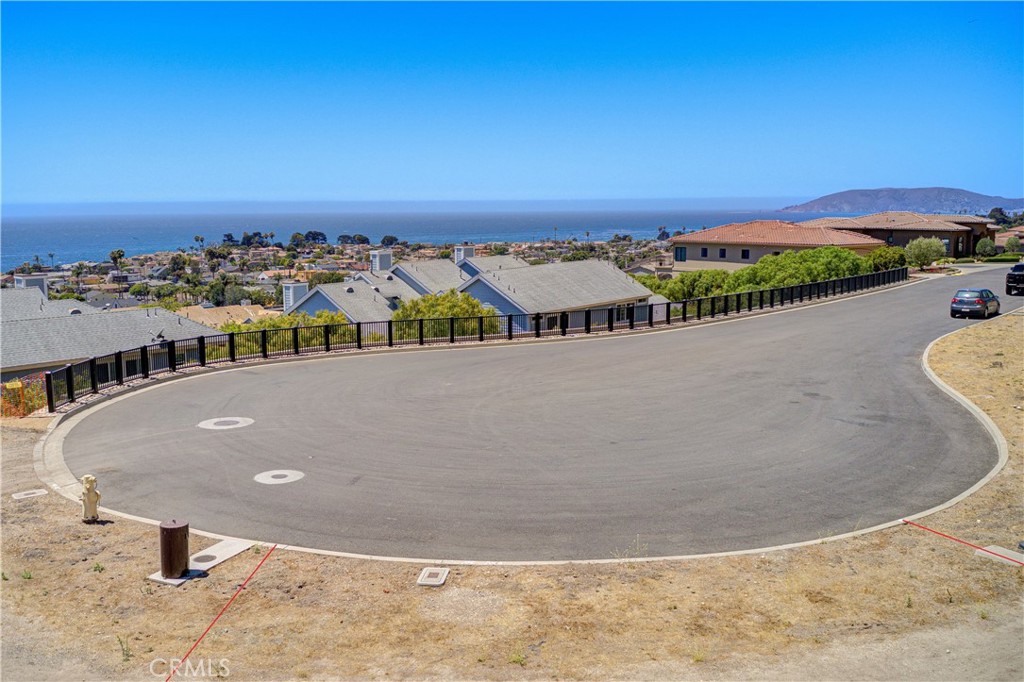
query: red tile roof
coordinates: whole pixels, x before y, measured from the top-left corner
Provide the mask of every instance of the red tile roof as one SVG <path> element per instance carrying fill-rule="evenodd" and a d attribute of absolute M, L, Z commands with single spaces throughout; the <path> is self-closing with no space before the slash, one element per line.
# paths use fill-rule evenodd
<path fill-rule="evenodd" d="M 670 242 L 680 244 L 735 244 L 791 247 L 852 246 L 883 246 L 885 242 L 860 234 L 828 227 L 799 224 L 778 220 L 757 220 L 743 223 L 735 223 L 670 238 Z"/>
<path fill-rule="evenodd" d="M 995 222 L 987 218 L 970 215 L 946 214 L 924 214 L 906 211 L 888 211 L 854 217 L 824 217 L 802 222 L 801 225 L 857 230 L 872 229 L 948 232 L 971 230 L 970 225 L 989 225 Z"/>

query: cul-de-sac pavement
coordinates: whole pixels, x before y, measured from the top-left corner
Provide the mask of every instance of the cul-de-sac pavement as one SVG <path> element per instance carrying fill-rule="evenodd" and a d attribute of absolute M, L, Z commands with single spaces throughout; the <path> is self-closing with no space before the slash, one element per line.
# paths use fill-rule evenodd
<path fill-rule="evenodd" d="M 609 559 L 634 542 L 650 557 L 746 550 L 812 540 L 890 522 L 940 505 L 974 485 L 998 463 L 997 445 L 976 417 L 934 385 L 922 370 L 921 355 L 931 340 L 970 323 L 948 317 L 948 300 L 957 285 L 999 288 L 1006 268 L 980 267 L 957 279 L 942 278 L 812 306 L 693 327 L 562 341 L 340 356 L 232 369 L 169 382 L 95 406 L 65 422 L 54 435 L 72 475 L 94 474 L 101 480 L 104 507 L 151 519 L 187 518 L 195 529 L 254 540 L 368 555 L 457 560 L 527 561 Z M 198 428 L 201 422 L 232 418 L 253 420 L 235 428 Z M 254 480 L 260 473 L 298 471 L 274 486 Z M 1017 306 L 1017 298 L 1004 297 L 1004 312 Z"/>

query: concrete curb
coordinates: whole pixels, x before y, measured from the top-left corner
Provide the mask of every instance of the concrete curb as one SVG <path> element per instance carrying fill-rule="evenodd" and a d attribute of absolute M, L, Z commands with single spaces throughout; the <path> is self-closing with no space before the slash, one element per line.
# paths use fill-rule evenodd
<path fill-rule="evenodd" d="M 342 552 L 282 544 L 277 548 L 326 556 L 403 563 L 479 566 L 545 566 L 579 564 L 612 564 L 690 560 L 759 554 L 835 542 L 902 525 L 904 519 L 919 519 L 951 507 L 983 487 L 1003 468 L 1008 460 L 1008 448 L 1005 438 L 991 419 L 980 408 L 939 378 L 927 363 L 932 349 L 940 340 L 963 330 L 959 329 L 943 335 L 931 342 L 924 351 L 920 363 L 923 372 L 940 389 L 966 408 L 984 427 L 997 447 L 998 462 L 984 477 L 968 489 L 950 500 L 924 511 L 870 527 L 833 536 L 780 545 L 725 552 L 667 556 L 595 559 L 531 561 L 499 561 L 385 556 Z M 63 460 L 62 445 L 67 433 L 91 412 L 139 393 L 155 389 L 166 381 L 130 389 L 115 396 L 83 406 L 55 420 L 35 448 L 35 468 L 40 480 L 62 496 L 78 503 L 82 485 L 74 477 Z M 197 535 L 219 540 L 240 540 L 257 544 L 268 543 L 195 529 L 190 530 Z M 159 521 L 102 508 L 106 514 L 151 525 L 159 525 Z M 419 351 L 492 348 L 522 343 L 466 346 L 445 346 L 435 349 L 414 349 Z M 577 339 L 554 338 L 561 341 L 611 339 L 633 336 L 617 334 Z M 681 327 L 644 330 L 647 334 L 694 328 Z M 714 323 L 735 322 L 762 315 L 722 319 Z M 810 307 L 805 305 L 766 313 L 790 312 Z M 207 372 L 176 378 L 184 379 L 206 376 Z M 891 287 L 857 295 L 867 295 L 889 291 Z M 228 367 L 221 371 L 249 369 L 251 365 L 244 367 Z M 820 304 L 835 303 L 850 299 L 838 298 Z M 312 361 L 331 356 L 301 358 Z M 1020 313 L 1021 308 L 1006 314 Z M 978 323 L 988 323 L 997 318 Z"/>

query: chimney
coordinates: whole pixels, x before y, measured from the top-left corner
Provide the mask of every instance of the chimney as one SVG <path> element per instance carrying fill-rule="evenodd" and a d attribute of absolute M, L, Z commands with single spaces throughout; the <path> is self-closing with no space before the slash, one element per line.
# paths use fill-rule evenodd
<path fill-rule="evenodd" d="M 454 261 L 457 263 L 466 258 L 472 258 L 475 254 L 475 247 L 472 245 L 463 245 L 454 247 Z"/>
<path fill-rule="evenodd" d="M 392 251 L 388 249 L 370 251 L 370 272 L 376 272 L 389 270 L 392 266 Z"/>
<path fill-rule="evenodd" d="M 292 283 L 282 283 L 283 308 L 285 313 L 290 312 L 290 308 L 294 306 L 308 291 L 308 283 L 304 282 L 296 282 Z"/>

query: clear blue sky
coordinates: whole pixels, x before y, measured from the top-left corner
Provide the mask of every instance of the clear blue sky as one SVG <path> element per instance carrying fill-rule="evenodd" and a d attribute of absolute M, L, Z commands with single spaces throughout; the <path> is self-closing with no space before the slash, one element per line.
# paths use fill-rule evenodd
<path fill-rule="evenodd" d="M 570 4 L 2 3 L 2 186 L 4 203 L 86 201 L 545 199 L 762 196 L 811 197 L 851 188 L 945 186 L 1013 197 L 1024 195 L 1024 16 L 1022 3 Z"/>

